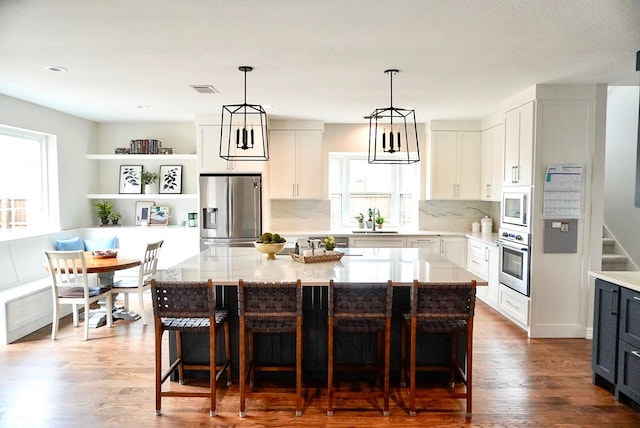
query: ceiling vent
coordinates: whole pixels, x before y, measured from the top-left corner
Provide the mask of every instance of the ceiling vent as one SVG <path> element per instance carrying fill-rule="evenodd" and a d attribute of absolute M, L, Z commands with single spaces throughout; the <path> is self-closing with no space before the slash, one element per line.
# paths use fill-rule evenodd
<path fill-rule="evenodd" d="M 199 93 L 204 94 L 216 94 L 220 92 L 216 89 L 216 88 L 211 85 L 190 85 L 193 89 Z"/>

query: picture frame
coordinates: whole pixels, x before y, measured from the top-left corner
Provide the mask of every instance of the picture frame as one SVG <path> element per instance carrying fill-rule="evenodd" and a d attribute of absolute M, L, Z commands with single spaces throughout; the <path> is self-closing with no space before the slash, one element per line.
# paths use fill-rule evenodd
<path fill-rule="evenodd" d="M 160 165 L 159 192 L 161 194 L 182 194 L 182 165 Z"/>
<path fill-rule="evenodd" d="M 169 222 L 169 207 L 153 206 L 150 211 L 149 222 L 149 226 L 168 226 Z"/>
<path fill-rule="evenodd" d="M 143 165 L 120 165 L 119 184 L 119 194 L 142 194 L 141 174 L 143 169 Z"/>
<path fill-rule="evenodd" d="M 152 201 L 136 201 L 135 210 L 135 225 L 142 225 L 143 221 L 149 223 L 150 218 L 152 209 L 156 203 Z"/>

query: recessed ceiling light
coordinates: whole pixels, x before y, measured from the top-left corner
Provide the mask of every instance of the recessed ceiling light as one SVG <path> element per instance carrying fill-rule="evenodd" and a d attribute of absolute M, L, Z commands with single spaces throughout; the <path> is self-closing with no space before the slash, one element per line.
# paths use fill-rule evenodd
<path fill-rule="evenodd" d="M 46 66 L 45 69 L 49 71 L 56 72 L 65 72 L 69 70 L 65 67 L 61 66 L 56 66 L 50 65 L 52 66 Z"/>
<path fill-rule="evenodd" d="M 140 109 L 148 109 L 151 107 L 148 105 L 138 105 L 137 108 Z"/>

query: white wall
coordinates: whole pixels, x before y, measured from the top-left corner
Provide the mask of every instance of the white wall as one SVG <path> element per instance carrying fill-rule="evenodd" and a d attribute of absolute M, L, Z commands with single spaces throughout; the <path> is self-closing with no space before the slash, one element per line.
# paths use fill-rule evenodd
<path fill-rule="evenodd" d="M 0 123 L 8 126 L 40 132 L 57 136 L 59 183 L 60 195 L 59 200 L 61 229 L 67 229 L 86 226 L 94 223 L 90 203 L 86 197 L 90 181 L 96 177 L 86 160 L 85 155 L 97 145 L 97 137 L 98 127 L 97 123 L 23 101 L 0 94 Z"/>
<path fill-rule="evenodd" d="M 608 97 L 605 163 L 604 222 L 619 243 L 625 250 L 636 265 L 640 265 L 640 209 L 634 206 L 635 179 L 636 167 L 638 123 L 639 87 L 610 87 Z"/>

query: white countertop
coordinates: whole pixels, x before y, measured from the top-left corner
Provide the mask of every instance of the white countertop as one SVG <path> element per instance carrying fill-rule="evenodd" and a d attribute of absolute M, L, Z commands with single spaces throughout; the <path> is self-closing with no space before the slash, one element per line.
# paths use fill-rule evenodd
<path fill-rule="evenodd" d="M 263 255 L 253 248 L 223 247 L 212 247 L 190 258 L 169 269 L 159 272 L 156 279 L 165 280 L 200 281 L 211 278 L 215 284 L 228 285 L 236 285 L 239 279 L 270 282 L 293 281 L 300 279 L 304 285 L 327 285 L 330 279 L 339 282 L 385 282 L 391 279 L 395 285 L 411 285 L 414 279 L 424 282 L 467 282 L 475 279 L 478 285 L 487 285 L 487 281 L 473 274 L 466 269 L 424 248 L 350 248 L 342 250 L 345 254 L 340 261 L 312 263 L 303 263 L 295 261 L 288 255 L 277 255 L 275 260 L 266 260 Z"/>
<path fill-rule="evenodd" d="M 589 271 L 590 276 L 609 282 L 640 292 L 640 271 Z"/>

